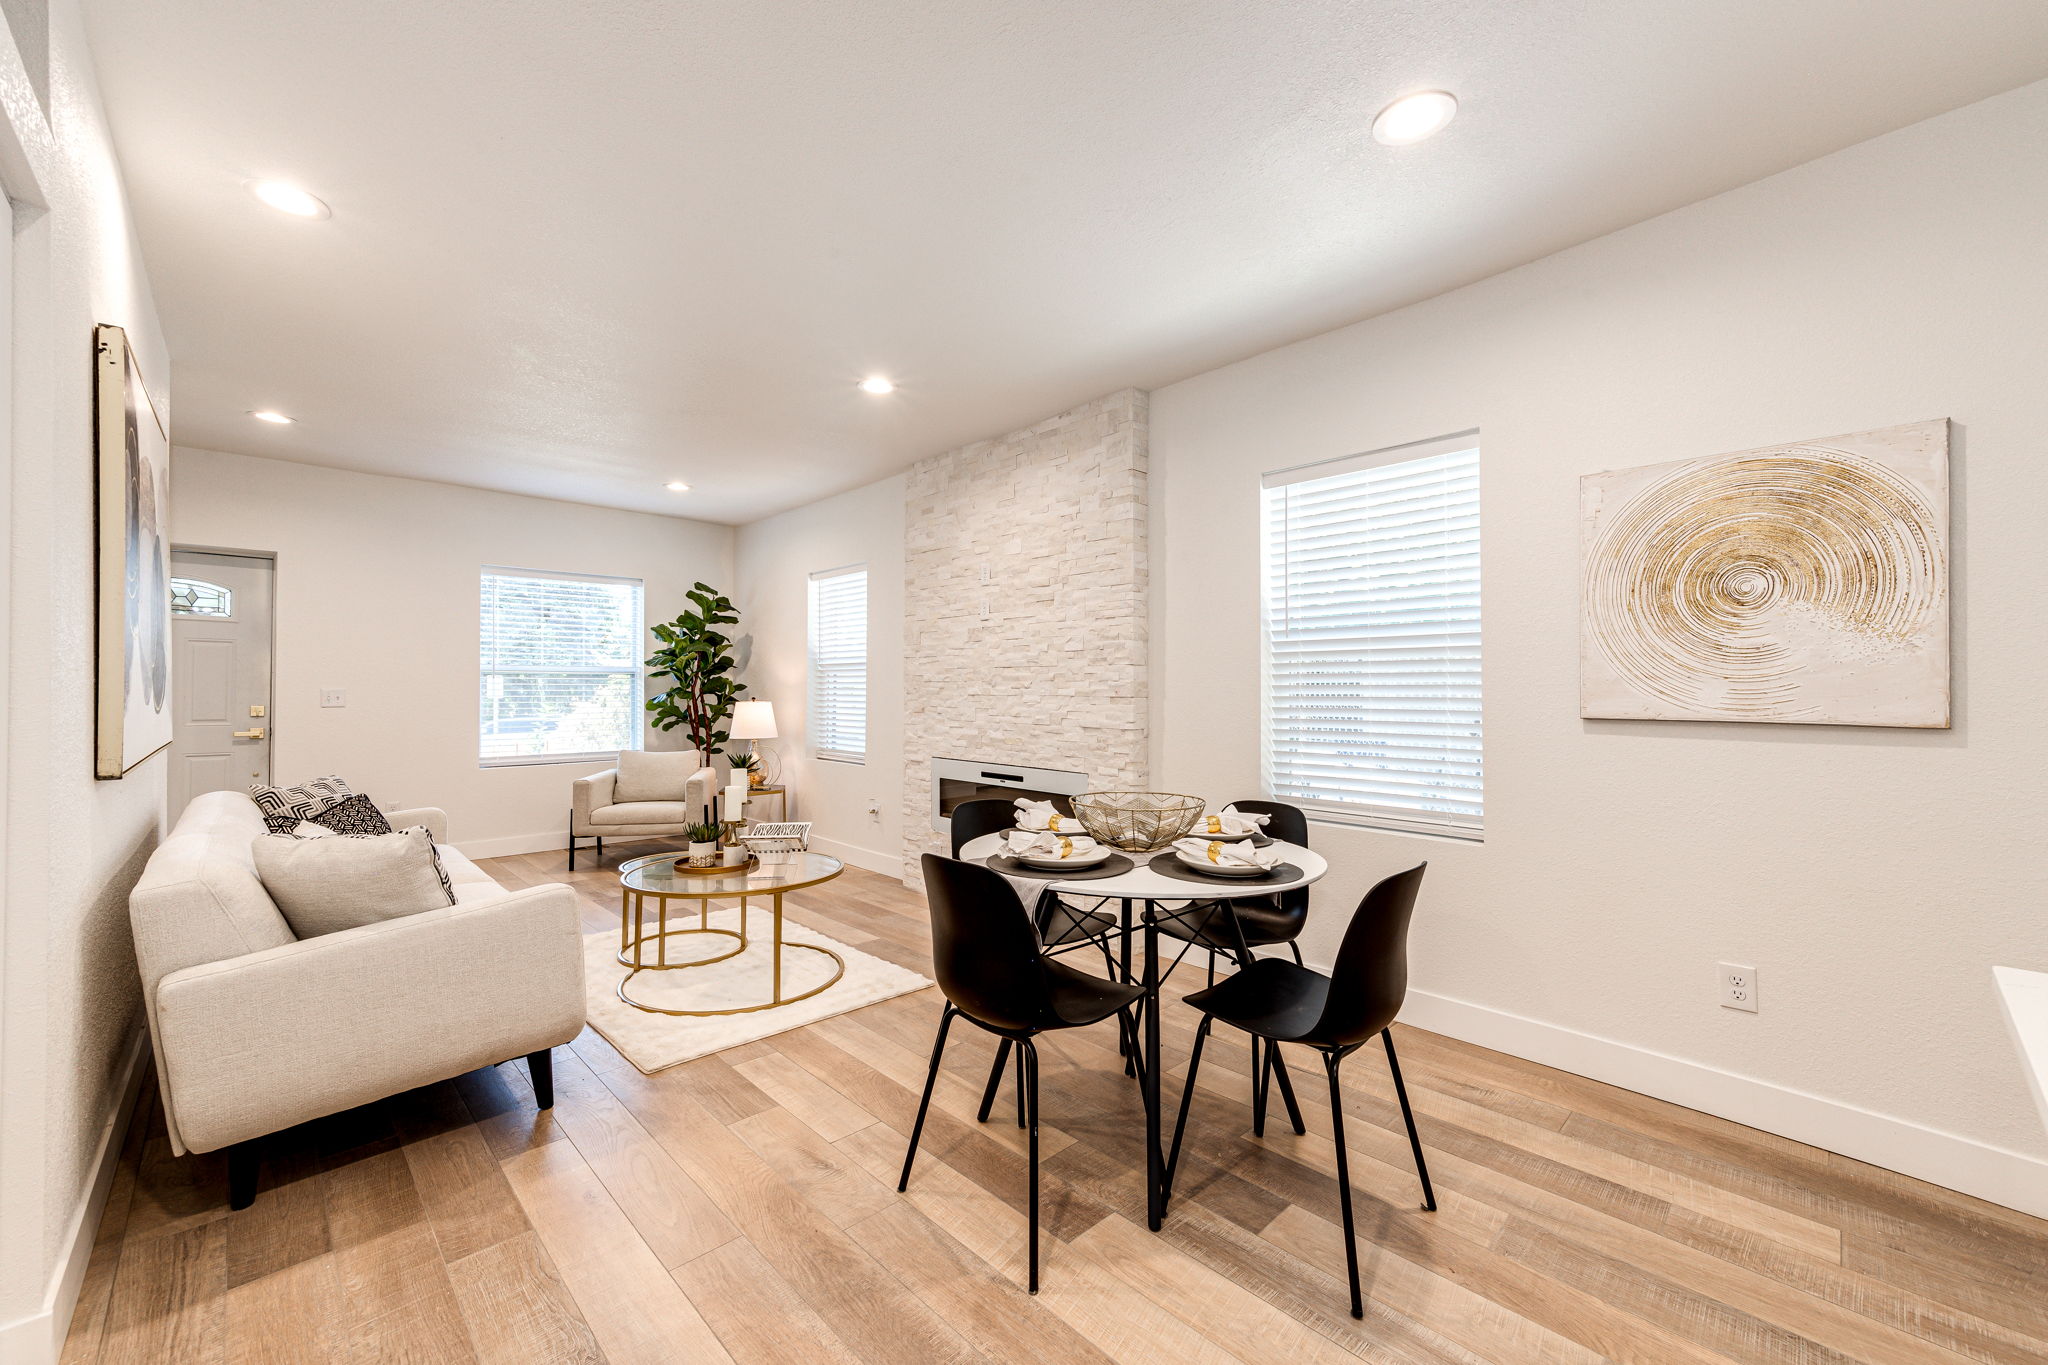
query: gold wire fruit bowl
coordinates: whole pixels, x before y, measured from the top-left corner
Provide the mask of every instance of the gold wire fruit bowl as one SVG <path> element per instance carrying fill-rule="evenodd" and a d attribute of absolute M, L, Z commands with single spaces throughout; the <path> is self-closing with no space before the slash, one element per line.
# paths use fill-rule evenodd
<path fill-rule="evenodd" d="M 1090 792 L 1072 797 L 1073 811 L 1086 830 L 1096 839 L 1127 852 L 1145 852 L 1162 849 L 1188 833 L 1207 805 L 1198 797 L 1162 792 Z"/>

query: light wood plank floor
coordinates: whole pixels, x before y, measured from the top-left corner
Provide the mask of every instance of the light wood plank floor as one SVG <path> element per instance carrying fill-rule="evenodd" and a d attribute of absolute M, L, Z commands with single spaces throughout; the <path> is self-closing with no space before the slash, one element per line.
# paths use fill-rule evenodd
<path fill-rule="evenodd" d="M 1249 1136 L 1247 1051 L 1237 1040 L 1212 1046 L 1195 1104 L 1187 1165 L 1163 1233 L 1143 1230 L 1137 1091 L 1120 1073 L 1112 1026 L 1052 1037 L 1043 1044 L 1046 1251 L 1041 1295 L 1022 1291 L 1024 1156 L 1007 1097 L 986 1127 L 972 1119 L 993 1046 L 978 1030 L 958 1028 L 910 1193 L 892 1188 L 940 1004 L 922 991 L 646 1078 L 592 1033 L 556 1051 L 557 1106 L 539 1114 L 520 1065 L 494 1067 L 275 1136 L 257 1205 L 231 1215 L 218 1158 L 171 1158 L 156 1114 L 134 1125 L 63 1357 L 76 1362 L 498 1361 L 1134 1361 L 1631 1362 L 2048 1361 L 2048 1224 L 1754 1130 L 1414 1029 L 1397 1031 L 1442 1207 L 1422 1213 L 1389 1083 L 1369 1052 L 1345 1069 L 1368 1317 L 1347 1315 L 1326 1096 L 1313 1058 L 1294 1066 L 1310 1132 Z M 878 956 L 929 971 L 922 901 L 885 877 L 855 871 L 792 904 L 796 918 Z M 612 867 L 568 874 L 559 853 L 487 862 L 508 885 L 567 879 L 583 893 L 592 928 L 616 922 Z M 1193 1020 L 1176 993 L 1163 1019 L 1169 1056 L 1185 1061 Z"/>

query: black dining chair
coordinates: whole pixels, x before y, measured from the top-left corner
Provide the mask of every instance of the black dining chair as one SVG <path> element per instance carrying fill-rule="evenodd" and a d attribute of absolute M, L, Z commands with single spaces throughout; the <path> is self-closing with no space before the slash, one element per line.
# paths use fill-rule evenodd
<path fill-rule="evenodd" d="M 1102 945 L 1107 958 L 1107 941 L 1118 929 L 1117 920 L 1048 891 L 1041 894 L 1031 913 L 1046 948 L 1063 952 L 1093 944 Z M 1007 832 L 1015 827 L 1016 809 L 1012 800 L 978 799 L 958 803 L 950 813 L 951 851 L 956 860 L 967 843 L 984 835 Z M 1064 798 L 1054 798 L 1055 806 L 1071 816 L 1071 808 Z"/>
<path fill-rule="evenodd" d="M 1219 954 L 1231 958 L 1241 971 L 1252 962 L 1254 948 L 1285 945 L 1298 966 L 1302 963 L 1298 940 L 1309 911 L 1310 890 L 1304 886 L 1270 896 L 1193 903 L 1160 917 L 1159 931 L 1209 953 L 1209 984 L 1214 985 L 1214 962 Z M 1269 1049 L 1255 1033 L 1251 1040 L 1255 1135 L 1263 1136 L 1269 1079 L 1276 1079 L 1294 1131 L 1304 1133 L 1305 1128 L 1285 1065 L 1277 1049 Z M 1269 816 L 1263 832 L 1277 840 L 1308 847 L 1308 821 L 1302 809 L 1282 802 L 1247 799 L 1231 803 L 1239 812 Z"/>
<path fill-rule="evenodd" d="M 1281 958 L 1263 958 L 1216 985 L 1185 998 L 1204 1015 L 1195 1036 L 1167 1166 L 1167 1186 L 1171 1188 L 1204 1044 L 1213 1024 L 1219 1020 L 1265 1040 L 1269 1050 L 1281 1042 L 1298 1043 L 1320 1051 L 1327 1073 L 1353 1317 L 1363 1317 L 1340 1081 L 1341 1062 L 1377 1034 L 1382 1040 L 1423 1193 L 1423 1209 L 1434 1211 L 1436 1203 L 1389 1027 L 1403 1004 L 1407 982 L 1406 934 L 1426 863 L 1383 879 L 1365 895 L 1349 924 L 1332 972 L 1327 976 Z"/>
<path fill-rule="evenodd" d="M 1073 969 L 1046 954 L 1030 920 L 1013 912 L 1016 896 L 1000 874 L 981 866 L 925 853 L 921 859 L 932 925 L 934 973 L 946 998 L 898 1189 L 906 1190 L 952 1021 L 960 1016 L 1016 1048 L 1022 1085 L 1021 1110 L 1029 1137 L 1029 1291 L 1038 1291 L 1039 1232 L 1038 1059 L 1034 1041 L 1040 1033 L 1092 1025 L 1116 1015 L 1131 1030 L 1130 1005 L 1143 994 L 1141 987 L 1105 980 Z M 994 1076 L 979 1115 L 985 1121 L 994 1087 Z"/>

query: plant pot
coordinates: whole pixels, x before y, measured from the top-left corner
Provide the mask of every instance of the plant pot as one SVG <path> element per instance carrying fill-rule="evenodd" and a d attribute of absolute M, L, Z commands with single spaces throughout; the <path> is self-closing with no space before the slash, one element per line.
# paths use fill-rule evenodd
<path fill-rule="evenodd" d="M 690 867 L 710 867 L 720 865 L 720 848 L 716 842 L 692 842 L 688 844 L 687 862 Z"/>

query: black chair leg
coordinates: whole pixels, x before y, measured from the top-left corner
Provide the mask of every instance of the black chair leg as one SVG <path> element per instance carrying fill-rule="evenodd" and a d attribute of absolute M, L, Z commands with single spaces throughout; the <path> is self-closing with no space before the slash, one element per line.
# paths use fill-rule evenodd
<path fill-rule="evenodd" d="M 1363 1318 L 1362 1300 L 1357 1260 L 1352 1195 L 1348 1174 L 1348 1151 L 1344 1130 L 1343 1109 L 1339 1075 L 1342 1053 L 1325 1053 L 1325 1064 L 1328 1077 L 1336 1160 L 1336 1177 L 1339 1185 L 1343 1230 L 1351 1299 L 1350 1311 L 1354 1318 Z"/>
<path fill-rule="evenodd" d="M 1185 1076 L 1181 1101 L 1166 1165 L 1164 1183 L 1170 1192 L 1192 1099 L 1195 1092 L 1197 1075 L 1204 1045 L 1213 1023 L 1213 1017 L 1204 1014 L 1194 1039 L 1188 1068 Z"/>
<path fill-rule="evenodd" d="M 1000 1038 L 993 1064 L 977 1116 L 979 1122 L 986 1122 L 991 1112 L 1012 1045 L 1009 1038 Z"/>
<path fill-rule="evenodd" d="M 554 1103 L 551 1050 L 544 1049 L 530 1054 L 526 1057 L 526 1064 L 538 1108 L 544 1110 L 551 1108 Z"/>
<path fill-rule="evenodd" d="M 260 1139 L 253 1139 L 232 1145 L 227 1151 L 228 1167 L 229 1203 L 231 1210 L 242 1210 L 250 1207 L 256 1196 L 260 1171 Z"/>
<path fill-rule="evenodd" d="M 1020 1045 L 1015 1067 L 1016 1115 L 1017 1126 L 1021 1129 L 1027 1126 L 1026 1068 L 1024 1058 L 1028 1045 Z"/>
<path fill-rule="evenodd" d="M 1268 1066 L 1277 1084 L 1294 1132 L 1298 1135 L 1305 1135 L 1305 1124 L 1291 1082 L 1290 1076 L 1280 1048 L 1277 1043 L 1269 1042 L 1267 1046 Z"/>
<path fill-rule="evenodd" d="M 950 1002 L 943 1010 L 928 1071 L 898 1187 L 899 1193 L 907 1189 L 907 1184 L 934 1088 L 949 1028 L 956 1011 Z"/>
<path fill-rule="evenodd" d="M 1434 1212 L 1436 1204 L 1422 1148 L 1398 1062 L 1390 1029 L 1382 1030 L 1382 1038 L 1418 1174 L 1423 1188 L 1424 1198 L 1423 1209 Z"/>
<path fill-rule="evenodd" d="M 1253 1133 L 1254 1137 L 1263 1137 L 1267 1103 L 1269 1068 L 1266 1051 L 1270 1046 L 1257 1035 L 1251 1035 L 1251 1058 Z"/>
<path fill-rule="evenodd" d="M 1040 1183 L 1038 1107 L 1039 1093 L 1037 1058 L 1034 1044 L 1027 1039 L 1018 1042 L 1021 1096 L 1028 1114 L 1029 1212 L 1028 1234 L 1029 1293 L 1038 1293 L 1039 1243 L 1039 1205 Z"/>

